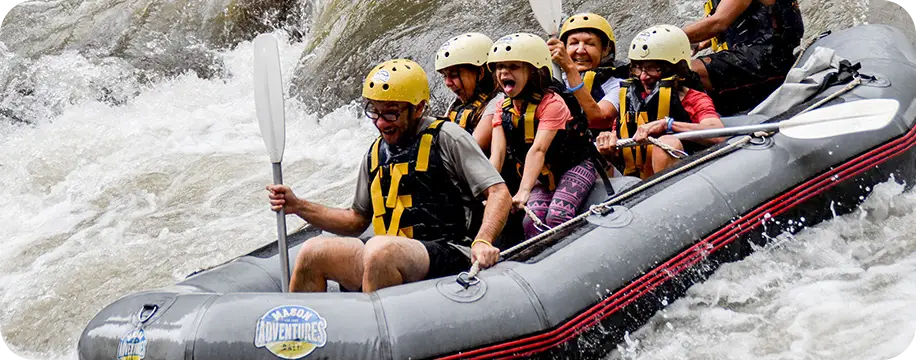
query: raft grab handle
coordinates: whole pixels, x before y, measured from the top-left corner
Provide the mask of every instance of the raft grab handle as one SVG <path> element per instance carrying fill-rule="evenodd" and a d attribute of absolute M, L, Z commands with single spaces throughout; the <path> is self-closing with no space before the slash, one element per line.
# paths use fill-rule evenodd
<path fill-rule="evenodd" d="M 141 325 L 149 321 L 156 313 L 159 309 L 159 306 L 155 304 L 144 304 L 136 316 L 137 318 L 138 325 Z M 148 311 L 150 312 L 144 317 L 144 312 Z"/>

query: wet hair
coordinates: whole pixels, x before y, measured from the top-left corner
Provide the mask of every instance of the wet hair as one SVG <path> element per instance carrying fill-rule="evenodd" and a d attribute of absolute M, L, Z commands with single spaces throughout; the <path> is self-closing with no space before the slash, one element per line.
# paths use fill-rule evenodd
<path fill-rule="evenodd" d="M 493 72 L 487 64 L 480 66 L 469 64 L 458 64 L 449 68 L 463 69 L 475 74 L 476 83 L 473 92 L 473 98 L 485 94 L 487 99 L 492 99 L 499 91 L 496 80 L 496 78 Z M 478 75 L 481 69 L 483 69 L 483 76 L 478 78 Z M 456 100 L 460 104 L 462 103 L 458 100 Z"/>
<path fill-rule="evenodd" d="M 459 67 L 470 71 L 476 74 L 478 74 L 481 68 L 483 69 L 483 76 L 477 80 L 474 92 L 475 95 L 486 94 L 490 99 L 498 91 L 495 77 L 487 64 L 481 66 L 477 66 L 469 64 L 460 64 Z"/>
<path fill-rule="evenodd" d="M 681 86 L 700 91 L 705 93 L 705 89 L 698 74 L 691 69 L 688 61 L 682 60 L 673 66 L 673 75 L 677 75 L 675 82 L 676 85 Z"/>

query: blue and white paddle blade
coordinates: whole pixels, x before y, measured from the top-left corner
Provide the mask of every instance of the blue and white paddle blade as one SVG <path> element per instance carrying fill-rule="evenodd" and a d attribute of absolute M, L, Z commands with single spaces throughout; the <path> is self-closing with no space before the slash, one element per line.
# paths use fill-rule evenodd
<path fill-rule="evenodd" d="M 867 99 L 856 101 L 848 102 L 816 109 L 779 123 L 779 132 L 788 137 L 799 139 L 816 139 L 880 129 L 886 126 L 892 122 L 899 109 L 899 101 L 892 99 Z"/>
<path fill-rule="evenodd" d="M 261 34 L 254 39 L 254 83 L 256 111 L 262 137 L 264 141 L 272 163 L 281 163 L 285 146 L 285 120 L 284 99 L 282 85 L 282 79 L 277 39 L 269 34 Z"/>

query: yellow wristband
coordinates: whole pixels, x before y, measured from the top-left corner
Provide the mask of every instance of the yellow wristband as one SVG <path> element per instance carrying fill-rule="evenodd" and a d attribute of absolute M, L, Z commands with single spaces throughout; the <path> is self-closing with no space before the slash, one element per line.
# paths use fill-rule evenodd
<path fill-rule="evenodd" d="M 471 248 L 473 248 L 475 244 L 479 242 L 487 244 L 489 246 L 493 247 L 491 243 L 489 241 L 482 239 L 477 239 L 473 241 L 471 245 Z"/>

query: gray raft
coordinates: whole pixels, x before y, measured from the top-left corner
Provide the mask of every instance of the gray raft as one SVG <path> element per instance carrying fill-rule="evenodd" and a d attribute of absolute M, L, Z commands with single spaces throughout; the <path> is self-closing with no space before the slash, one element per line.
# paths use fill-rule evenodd
<path fill-rule="evenodd" d="M 802 65 L 815 47 L 833 48 L 838 55 L 862 66 L 860 73 L 875 76 L 828 104 L 878 98 L 897 99 L 901 105 L 893 122 L 880 130 L 817 140 L 795 140 L 778 134 L 750 142 L 706 163 L 653 177 L 664 180 L 617 203 L 610 214 L 592 216 L 570 228 L 506 256 L 502 262 L 478 275 L 480 282 L 465 289 L 452 276 L 388 288 L 372 293 L 280 294 L 278 252 L 274 243 L 227 263 L 196 274 L 170 287 L 128 295 L 101 310 L 87 325 L 78 343 L 80 359 L 142 358 L 151 359 L 241 359 L 310 358 L 333 359 L 488 358 L 546 357 L 563 358 L 605 357 L 626 331 L 634 330 L 692 284 L 711 274 L 720 263 L 741 259 L 752 251 L 751 243 L 761 244 L 781 232 L 795 232 L 803 227 L 854 209 L 875 184 L 886 181 L 891 173 L 898 182 L 914 183 L 916 96 L 916 50 L 898 30 L 887 26 L 868 25 L 837 32 L 816 42 L 801 60 Z M 308 228 L 289 237 L 291 256 L 296 254 L 303 241 L 321 232 Z M 725 119 L 728 126 L 767 122 L 767 116 L 743 116 Z M 687 164 L 726 146 L 720 145 L 680 163 Z M 842 84 L 827 89 L 808 104 L 813 103 L 842 88 Z M 602 202 L 603 188 L 592 192 Z M 579 338 L 588 338 L 588 347 L 580 346 Z"/>

